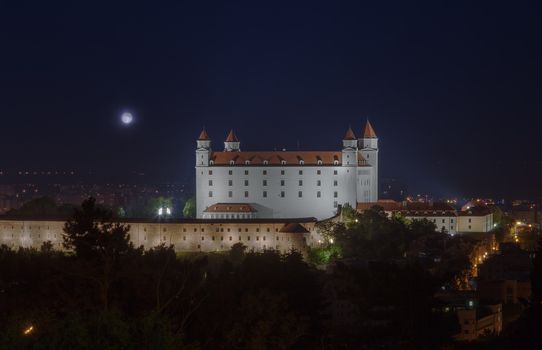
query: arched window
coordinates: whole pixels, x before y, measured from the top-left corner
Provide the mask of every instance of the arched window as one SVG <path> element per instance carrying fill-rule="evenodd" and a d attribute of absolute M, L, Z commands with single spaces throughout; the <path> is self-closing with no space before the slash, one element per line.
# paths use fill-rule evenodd
<path fill-rule="evenodd" d="M 322 165 L 322 160 L 318 160 L 317 163 L 318 165 Z"/>
<path fill-rule="evenodd" d="M 245 163 L 245 165 L 249 165 L 250 164 L 250 160 L 246 160 Z"/>
<path fill-rule="evenodd" d="M 235 161 L 234 160 L 230 160 L 229 164 L 232 165 L 236 164 L 235 163 Z"/>
<path fill-rule="evenodd" d="M 300 165 L 304 165 L 304 160 L 300 160 L 299 163 Z"/>
<path fill-rule="evenodd" d="M 212 165 L 214 165 L 214 161 L 212 160 L 210 160 L 209 164 Z"/>
<path fill-rule="evenodd" d="M 263 163 L 264 165 L 268 165 L 268 160 L 264 160 Z"/>
<path fill-rule="evenodd" d="M 284 160 L 282 160 L 281 163 L 282 165 L 286 165 L 286 161 Z"/>
<path fill-rule="evenodd" d="M 334 163 L 334 165 L 338 165 L 339 161 L 338 163 L 338 160 L 335 160 Z"/>

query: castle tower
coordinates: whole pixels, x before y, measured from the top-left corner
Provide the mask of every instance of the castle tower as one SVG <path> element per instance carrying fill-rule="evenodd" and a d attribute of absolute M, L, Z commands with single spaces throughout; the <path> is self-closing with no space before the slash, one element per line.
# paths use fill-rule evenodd
<path fill-rule="evenodd" d="M 343 139 L 342 162 L 342 166 L 357 166 L 357 148 L 358 142 L 354 134 L 353 130 L 349 127 Z"/>
<path fill-rule="evenodd" d="M 196 166 L 209 166 L 209 159 L 211 151 L 211 140 L 208 135 L 205 129 L 203 129 L 200 134 L 197 140 L 196 159 Z"/>
<path fill-rule="evenodd" d="M 241 151 L 240 150 L 240 143 L 237 137 L 233 131 L 231 129 L 224 143 L 224 151 L 231 152 Z"/>
<path fill-rule="evenodd" d="M 372 168 L 372 174 L 369 185 L 370 191 L 370 201 L 374 202 L 378 200 L 378 138 L 369 120 L 367 120 L 363 132 L 363 136 L 359 140 L 358 147 L 360 148 L 362 156 L 366 161 Z"/>

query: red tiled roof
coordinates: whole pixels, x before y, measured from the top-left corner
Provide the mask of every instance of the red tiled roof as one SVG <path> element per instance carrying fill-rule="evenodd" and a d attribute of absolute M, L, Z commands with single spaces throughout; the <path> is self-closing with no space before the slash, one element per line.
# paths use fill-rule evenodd
<path fill-rule="evenodd" d="M 252 151 L 234 152 L 218 151 L 212 153 L 210 159 L 214 165 L 280 165 L 299 166 L 303 161 L 303 165 L 335 165 L 335 162 L 340 165 L 342 160 L 342 152 L 338 151 Z M 363 166 L 367 165 L 365 159 L 358 152 L 359 166 Z"/>
<path fill-rule="evenodd" d="M 487 207 L 483 206 L 475 206 L 463 211 L 459 211 L 459 216 L 485 216 L 491 214 L 491 210 Z"/>
<path fill-rule="evenodd" d="M 224 141 L 229 142 L 239 142 L 237 137 L 233 131 L 234 130 L 230 130 L 229 135 L 228 133 L 226 140 Z"/>
<path fill-rule="evenodd" d="M 367 120 L 364 130 L 363 135 L 364 138 L 377 138 L 377 136 L 370 122 Z"/>
<path fill-rule="evenodd" d="M 380 206 L 386 211 L 400 212 L 404 215 L 409 216 L 437 216 L 443 215 L 447 216 L 451 215 L 455 215 L 455 210 L 450 204 L 438 202 L 432 203 L 410 202 L 398 202 L 391 200 L 378 200 L 380 201 L 365 203 L 357 203 L 356 209 L 359 211 L 367 210 L 375 206 Z"/>
<path fill-rule="evenodd" d="M 246 212 L 256 212 L 257 210 L 253 208 L 250 204 L 244 203 L 217 203 L 210 206 L 206 209 L 205 208 L 204 212 L 231 212 L 235 213 Z"/>
<path fill-rule="evenodd" d="M 346 140 L 355 140 L 356 138 L 354 133 L 352 129 L 350 128 L 352 127 L 349 127 L 343 139 Z"/>
<path fill-rule="evenodd" d="M 209 137 L 205 129 L 203 129 L 200 134 L 198 138 L 198 140 L 209 140 Z"/>

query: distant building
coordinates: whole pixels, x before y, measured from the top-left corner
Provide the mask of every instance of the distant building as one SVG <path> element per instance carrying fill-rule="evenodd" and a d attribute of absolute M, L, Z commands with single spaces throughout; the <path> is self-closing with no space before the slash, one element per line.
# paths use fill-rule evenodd
<path fill-rule="evenodd" d="M 532 267 L 532 261 L 529 253 L 512 244 L 501 244 L 501 250 L 499 254 L 492 255 L 484 263 L 479 266 L 478 275 L 477 287 L 480 298 L 489 302 L 497 302 L 505 304 L 515 304 L 521 301 L 526 302 L 531 298 L 531 285 L 530 274 Z"/>
<path fill-rule="evenodd" d="M 459 233 L 478 232 L 490 232 L 493 228 L 493 215 L 488 207 L 473 207 L 465 211 L 457 211 L 454 207 L 447 203 L 431 202 L 426 203 L 405 201 L 401 202 L 397 202 L 392 200 L 380 200 L 376 202 L 364 203 L 358 203 L 356 209 L 361 212 L 375 206 L 382 207 L 389 216 L 396 215 L 400 215 L 410 220 L 417 220 L 426 219 L 434 223 L 437 231 L 445 231 L 451 234 Z"/>
<path fill-rule="evenodd" d="M 470 309 L 468 308 L 457 310 L 458 321 L 461 329 L 459 334 L 456 335 L 455 339 L 462 341 L 469 341 L 476 340 L 478 337 L 491 335 L 493 334 L 498 335 L 502 330 L 502 304 L 496 304 L 494 305 L 485 305 Z"/>
<path fill-rule="evenodd" d="M 224 143 L 224 150 L 218 151 L 212 149 L 210 136 L 203 130 L 197 139 L 196 160 L 196 197 L 198 218 L 210 217 L 214 219 L 250 217 L 267 218 L 313 217 L 324 219 L 336 215 L 338 206 L 348 204 L 353 207 L 358 203 L 378 201 L 378 139 L 372 125 L 367 121 L 361 138 L 356 138 L 352 129 L 348 129 L 342 141 L 342 151 L 241 151 L 239 139 L 231 130 Z M 244 205 L 249 206 L 251 210 L 250 215 L 243 211 L 233 212 L 232 208 L 240 208 Z M 219 207 L 223 209 L 226 205 L 226 211 L 218 212 L 215 208 Z M 231 208 L 227 209 L 229 203 Z"/>

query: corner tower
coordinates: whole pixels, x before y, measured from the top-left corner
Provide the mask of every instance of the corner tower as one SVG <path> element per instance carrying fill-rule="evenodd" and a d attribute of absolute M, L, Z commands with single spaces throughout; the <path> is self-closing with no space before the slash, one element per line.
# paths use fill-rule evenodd
<path fill-rule="evenodd" d="M 230 152 L 239 151 L 240 151 L 240 143 L 237 137 L 233 131 L 231 129 L 224 143 L 224 151 Z"/>
<path fill-rule="evenodd" d="M 372 173 L 371 180 L 369 185 L 370 191 L 370 200 L 376 202 L 378 199 L 378 138 L 369 120 L 367 120 L 363 132 L 362 137 L 358 141 L 358 146 L 361 151 L 362 156 L 371 167 L 372 169 Z"/>
<path fill-rule="evenodd" d="M 209 164 L 209 160 L 211 151 L 211 140 L 208 135 L 205 129 L 203 129 L 200 134 L 197 140 L 196 157 L 196 167 L 206 166 L 210 165 Z"/>

